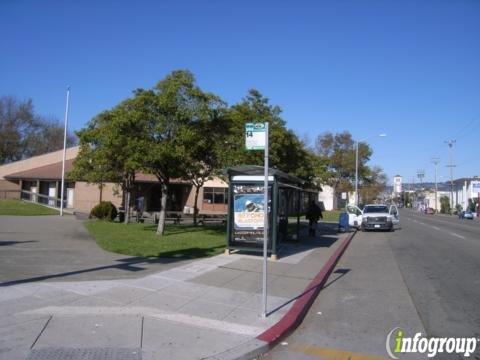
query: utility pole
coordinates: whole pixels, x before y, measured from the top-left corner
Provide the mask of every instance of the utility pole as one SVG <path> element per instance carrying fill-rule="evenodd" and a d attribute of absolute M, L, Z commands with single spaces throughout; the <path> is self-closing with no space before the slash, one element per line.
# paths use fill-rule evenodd
<path fill-rule="evenodd" d="M 420 182 L 420 190 L 422 187 L 423 183 L 423 179 L 425 175 L 425 171 L 422 169 L 418 170 L 417 171 L 417 177 L 419 178 Z"/>
<path fill-rule="evenodd" d="M 435 212 L 439 211 L 438 210 L 437 193 L 438 193 L 437 178 L 437 167 L 440 159 L 437 157 L 433 157 L 431 160 L 432 162 L 435 166 Z"/>
<path fill-rule="evenodd" d="M 418 170 L 417 171 L 417 177 L 419 178 L 420 184 L 420 189 L 419 198 L 421 198 L 422 193 L 421 193 L 423 185 L 423 178 L 425 175 L 425 171 L 421 169 L 420 169 Z M 425 200 L 422 200 L 422 204 L 421 208 L 423 211 L 424 201 Z"/>
<path fill-rule="evenodd" d="M 452 147 L 456 142 L 457 141 L 455 139 L 447 140 L 445 142 L 449 147 L 449 154 L 450 164 L 446 166 L 450 168 L 450 183 L 451 181 L 450 188 L 450 199 L 451 209 L 453 209 L 453 169 L 456 165 L 453 164 L 453 151 Z"/>
<path fill-rule="evenodd" d="M 412 208 L 416 207 L 416 193 L 415 182 L 415 178 L 416 177 L 412 176 L 412 187 L 413 191 L 412 198 L 413 196 L 412 204 Z"/>

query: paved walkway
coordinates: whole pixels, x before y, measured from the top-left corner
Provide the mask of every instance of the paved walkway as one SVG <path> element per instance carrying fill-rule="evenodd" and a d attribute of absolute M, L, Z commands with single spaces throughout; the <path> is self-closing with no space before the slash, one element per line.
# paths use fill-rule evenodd
<path fill-rule="evenodd" d="M 174 259 L 156 259 L 148 261 L 141 258 L 112 253 L 102 250 L 90 236 L 81 221 L 72 216 L 0 216 L 0 282 L 19 283 L 45 280 L 52 281 L 97 280 L 124 278 L 136 278 L 176 266 L 182 262 L 186 264 L 189 261 Z"/>
<path fill-rule="evenodd" d="M 191 262 L 161 271 L 154 272 L 142 277 L 91 281 L 48 281 L 25 283 L 1 287 L 0 292 L 0 359 L 127 359 L 199 359 L 211 356 L 219 356 L 227 350 L 239 348 L 276 323 L 289 309 L 294 301 L 305 289 L 340 243 L 337 235 L 332 232 L 302 245 L 287 245 L 280 260 L 276 262 L 269 262 L 268 301 L 269 316 L 265 319 L 259 316 L 261 305 L 261 257 L 249 255 L 223 255 Z"/>

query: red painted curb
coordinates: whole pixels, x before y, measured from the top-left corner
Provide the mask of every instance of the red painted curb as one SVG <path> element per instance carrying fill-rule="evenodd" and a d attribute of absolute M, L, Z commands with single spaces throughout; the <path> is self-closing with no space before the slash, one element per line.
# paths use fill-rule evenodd
<path fill-rule="evenodd" d="M 283 318 L 274 325 L 258 336 L 257 339 L 264 341 L 272 345 L 281 338 L 294 330 L 300 325 L 315 299 L 339 260 L 345 251 L 352 239 L 355 233 L 352 233 L 346 238 L 340 246 L 329 259 L 316 276 L 307 287 L 304 292 L 295 302 L 291 308 L 283 317 Z"/>

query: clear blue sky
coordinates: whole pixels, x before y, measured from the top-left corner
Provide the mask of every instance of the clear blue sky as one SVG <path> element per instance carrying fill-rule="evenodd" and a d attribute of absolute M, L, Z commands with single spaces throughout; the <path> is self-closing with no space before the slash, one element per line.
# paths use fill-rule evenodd
<path fill-rule="evenodd" d="M 480 139 L 480 0 L 360 1 L 219 1 L 28 1 L 0 0 L 0 95 L 14 95 L 21 99 L 32 98 L 38 113 L 63 119 L 66 86 L 71 85 L 71 129 L 80 129 L 96 114 L 111 107 L 130 95 L 135 88 L 151 87 L 173 69 L 188 68 L 195 74 L 200 87 L 218 94 L 231 104 L 240 100 L 250 87 L 257 88 L 274 103 L 282 107 L 284 120 L 301 136 L 307 134 L 312 141 L 322 132 L 348 130 L 359 140 L 385 131 L 389 137 L 369 139 L 375 153 L 370 163 L 382 166 L 390 177 L 398 173 L 409 181 L 419 169 L 426 169 L 426 180 L 433 180 L 432 156 L 440 156 L 439 177 L 447 181 L 448 147 L 442 141 L 455 137 L 455 177 L 480 175 L 479 147 Z"/>

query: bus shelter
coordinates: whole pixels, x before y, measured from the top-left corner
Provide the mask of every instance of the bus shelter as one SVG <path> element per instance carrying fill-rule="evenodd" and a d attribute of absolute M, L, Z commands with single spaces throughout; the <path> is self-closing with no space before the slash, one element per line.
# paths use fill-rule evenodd
<path fill-rule="evenodd" d="M 268 189 L 269 195 L 269 203 L 265 207 L 264 200 L 264 168 L 260 166 L 240 166 L 230 168 L 226 170 L 229 180 L 228 203 L 227 251 L 236 250 L 259 252 L 263 252 L 263 230 L 265 209 L 267 209 L 269 220 L 269 235 L 267 247 L 272 259 L 276 259 L 283 244 L 288 241 L 298 241 L 300 234 L 300 218 L 305 212 L 310 201 L 316 199 L 318 192 L 304 190 L 304 181 L 296 177 L 275 169 L 269 169 Z"/>

